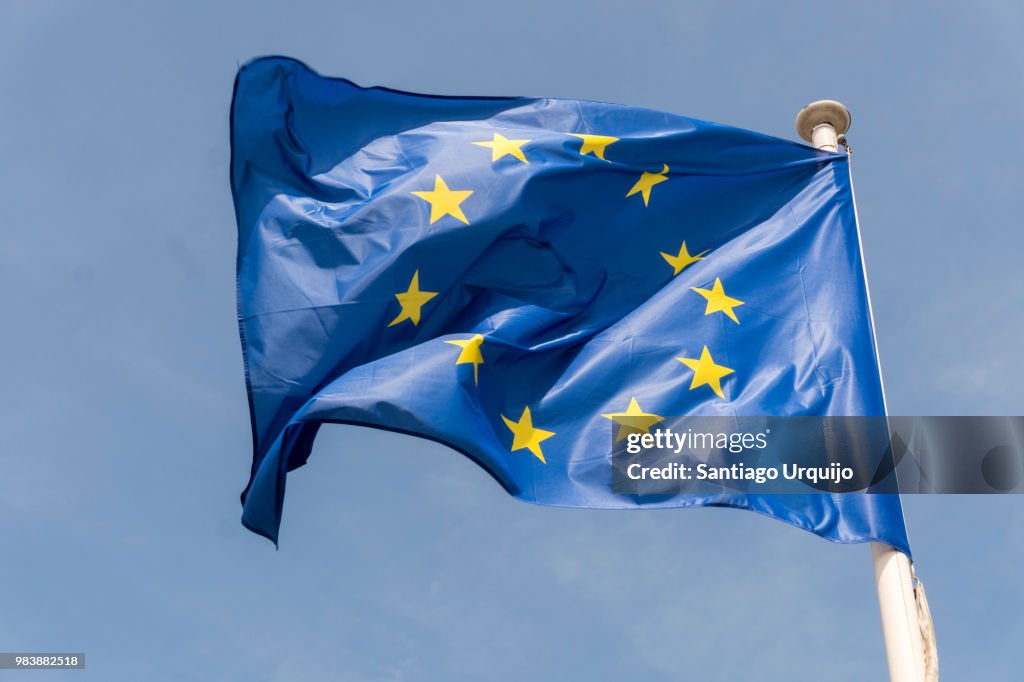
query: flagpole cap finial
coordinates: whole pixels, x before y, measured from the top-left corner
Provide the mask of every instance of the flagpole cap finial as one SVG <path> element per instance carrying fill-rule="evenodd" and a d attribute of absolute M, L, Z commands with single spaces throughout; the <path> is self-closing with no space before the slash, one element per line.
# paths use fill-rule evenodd
<path fill-rule="evenodd" d="M 851 116 L 849 110 L 842 104 L 834 100 L 819 100 L 806 105 L 799 113 L 796 119 L 796 129 L 801 138 L 812 143 L 814 129 L 823 124 L 829 124 L 835 129 L 836 135 L 844 135 L 848 130 L 851 123 Z"/>

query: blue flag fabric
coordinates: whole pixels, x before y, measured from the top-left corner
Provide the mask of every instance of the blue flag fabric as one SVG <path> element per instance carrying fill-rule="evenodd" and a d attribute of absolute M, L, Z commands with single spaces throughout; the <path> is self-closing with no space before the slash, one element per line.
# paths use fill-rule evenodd
<path fill-rule="evenodd" d="M 264 58 L 245 65 L 238 74 L 232 108 L 232 184 L 238 227 L 238 307 L 254 441 L 252 476 L 242 497 L 244 526 L 277 542 L 287 473 L 307 462 L 318 427 L 324 423 L 358 424 L 412 434 L 444 443 L 472 458 L 515 497 L 540 504 L 596 508 L 728 506 L 759 511 L 837 542 L 881 541 L 910 553 L 897 495 L 682 495 L 651 498 L 612 493 L 611 440 L 617 417 L 653 415 L 882 415 L 884 407 L 846 157 L 752 132 L 646 109 L 594 102 L 540 98 L 457 98 L 411 94 L 322 77 L 294 59 Z"/>

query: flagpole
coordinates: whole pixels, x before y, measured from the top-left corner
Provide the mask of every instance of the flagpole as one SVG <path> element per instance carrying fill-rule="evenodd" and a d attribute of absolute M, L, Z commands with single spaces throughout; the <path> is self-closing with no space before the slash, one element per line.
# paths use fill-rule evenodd
<path fill-rule="evenodd" d="M 925 652 L 925 639 L 922 635 L 918 598 L 915 592 L 915 582 L 909 558 L 903 553 L 885 544 L 874 542 L 871 547 L 890 681 L 895 682 L 922 682 L 937 678 L 937 665 L 928 665 Z M 833 100 L 821 100 L 809 104 L 800 111 L 796 120 L 797 131 L 803 139 L 819 149 L 831 152 L 838 152 L 840 141 L 850 126 L 850 114 L 845 106 Z"/>

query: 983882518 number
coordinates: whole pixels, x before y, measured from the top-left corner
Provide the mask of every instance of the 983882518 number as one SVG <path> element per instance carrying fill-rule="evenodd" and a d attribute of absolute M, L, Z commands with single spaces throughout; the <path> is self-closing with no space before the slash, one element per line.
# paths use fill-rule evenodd
<path fill-rule="evenodd" d="M 0 669 L 80 669 L 85 667 L 85 653 L 0 653 Z"/>

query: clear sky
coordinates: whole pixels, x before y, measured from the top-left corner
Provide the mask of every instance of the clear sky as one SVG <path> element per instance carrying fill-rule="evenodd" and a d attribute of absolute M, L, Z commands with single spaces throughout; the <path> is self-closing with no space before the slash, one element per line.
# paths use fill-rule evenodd
<path fill-rule="evenodd" d="M 794 139 L 793 116 L 809 100 L 835 97 L 850 106 L 858 199 L 891 413 L 898 414 L 1024 414 L 1024 296 L 1020 120 L 1024 119 L 1024 9 L 1019 3 L 755 2 L 431 2 L 139 3 L 6 0 L 0 4 L 0 226 L 0 320 L 0 651 L 86 651 L 86 671 L 2 673 L 3 679 L 202 681 L 410 680 L 489 681 L 786 679 L 791 681 L 883 679 L 885 663 L 868 546 L 840 546 L 752 513 L 723 509 L 622 512 L 545 509 L 513 501 L 476 465 L 439 445 L 353 427 L 325 426 L 308 467 L 291 475 L 280 550 L 240 527 L 238 494 L 247 480 L 251 444 L 233 296 L 235 228 L 228 182 L 228 106 L 237 65 L 262 54 L 293 55 L 326 75 L 428 93 L 573 97 L 648 106 Z M 1024 499 L 922 496 L 905 502 L 918 571 L 929 588 L 945 679 L 1019 679 L 1018 649 L 1024 637 Z"/>

